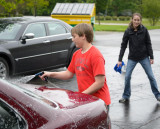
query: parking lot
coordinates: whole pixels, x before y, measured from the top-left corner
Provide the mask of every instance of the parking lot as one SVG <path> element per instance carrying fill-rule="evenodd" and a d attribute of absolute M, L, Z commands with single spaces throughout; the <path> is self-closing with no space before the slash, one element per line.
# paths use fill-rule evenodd
<path fill-rule="evenodd" d="M 112 129 L 159 129 L 160 127 L 160 103 L 155 99 L 153 94 L 152 94 L 150 86 L 149 81 L 144 71 L 140 65 L 141 64 L 138 64 L 133 72 L 132 77 L 131 85 L 132 87 L 132 94 L 130 102 L 126 104 L 122 104 L 118 102 L 122 95 L 124 87 L 124 77 L 125 73 L 120 74 L 114 71 L 114 67 L 118 60 L 118 58 L 120 47 L 121 41 L 123 34 L 122 32 L 95 32 L 95 38 L 93 44 L 94 45 L 101 51 L 104 57 L 106 62 L 105 66 L 107 82 L 108 85 L 110 90 L 111 100 L 110 111 L 110 115 L 112 123 Z M 160 56 L 160 51 L 159 34 L 160 30 L 152 30 L 150 31 L 149 31 L 153 45 L 155 61 L 152 67 L 159 88 L 160 90 L 160 60 L 159 62 Z M 71 80 L 63 81 L 62 80 L 50 79 L 48 84 L 46 84 L 40 80 L 34 81 L 29 82 L 35 84 L 40 84 L 58 87 L 75 91 L 77 91 L 77 86 L 76 77 L 74 76 Z M 127 49 L 124 56 L 123 60 L 126 64 L 127 62 L 128 49 Z M 52 71 L 59 71 L 67 69 L 65 68 L 60 68 Z M 17 80 L 21 80 L 20 76 Z M 16 82 L 16 78 L 14 78 L 15 80 Z"/>
<path fill-rule="evenodd" d="M 121 41 L 123 34 L 124 33 L 112 33 L 106 34 L 106 35 L 102 33 L 99 37 L 97 34 L 97 39 L 96 41 L 100 40 L 100 44 L 99 42 L 95 42 L 95 45 L 100 49 L 104 56 L 106 60 L 106 73 L 112 101 L 110 113 L 110 115 L 112 122 L 112 128 L 115 129 L 148 129 L 153 128 L 151 129 L 156 129 L 160 128 L 160 125 L 158 121 L 160 120 L 160 103 L 155 99 L 153 94 L 152 94 L 150 86 L 149 81 L 144 71 L 140 65 L 139 63 L 133 72 L 131 82 L 132 90 L 132 94 L 130 102 L 126 104 L 122 104 L 117 101 L 121 98 L 123 92 L 124 82 L 124 77 L 125 73 L 120 74 L 115 72 L 113 68 L 118 59 L 118 57 L 120 46 Z M 155 62 L 152 66 L 153 71 L 158 85 L 160 90 L 160 74 L 159 76 L 160 70 L 160 61 L 159 63 L 160 55 L 160 46 L 159 41 L 158 34 L 160 30 L 153 30 L 149 31 L 151 38 L 154 51 Z M 125 56 L 123 60 L 125 62 L 127 62 L 127 55 L 128 51 L 126 51 Z"/>

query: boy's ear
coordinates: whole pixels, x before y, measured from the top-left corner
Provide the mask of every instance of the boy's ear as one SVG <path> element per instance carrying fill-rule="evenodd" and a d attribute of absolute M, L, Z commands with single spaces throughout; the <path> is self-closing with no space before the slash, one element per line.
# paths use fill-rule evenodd
<path fill-rule="evenodd" d="M 84 39 L 86 39 L 86 37 L 84 33 L 82 37 Z"/>

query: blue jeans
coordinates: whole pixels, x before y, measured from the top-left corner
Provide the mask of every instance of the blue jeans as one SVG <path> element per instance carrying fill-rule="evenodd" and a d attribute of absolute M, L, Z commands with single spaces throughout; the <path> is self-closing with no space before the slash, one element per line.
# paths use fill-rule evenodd
<path fill-rule="evenodd" d="M 157 84 L 154 76 L 152 70 L 149 58 L 148 57 L 144 59 L 139 61 L 136 61 L 128 59 L 127 67 L 125 77 L 125 85 L 124 92 L 122 97 L 126 99 L 130 99 L 129 98 L 131 95 L 131 89 L 130 84 L 131 76 L 132 72 L 135 67 L 137 63 L 140 63 L 143 68 L 145 71 L 145 72 L 147 75 L 150 82 L 151 87 L 152 91 L 156 98 L 159 96 L 160 96 L 160 92 L 158 90 Z"/>

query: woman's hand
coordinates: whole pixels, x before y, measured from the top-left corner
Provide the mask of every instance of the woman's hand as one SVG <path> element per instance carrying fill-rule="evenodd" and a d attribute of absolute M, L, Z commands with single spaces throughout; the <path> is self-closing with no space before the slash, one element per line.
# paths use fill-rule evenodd
<path fill-rule="evenodd" d="M 117 64 L 118 68 L 120 66 L 122 66 L 122 62 L 119 61 Z"/>
<path fill-rule="evenodd" d="M 154 60 L 152 59 L 150 59 L 150 64 L 154 64 Z"/>

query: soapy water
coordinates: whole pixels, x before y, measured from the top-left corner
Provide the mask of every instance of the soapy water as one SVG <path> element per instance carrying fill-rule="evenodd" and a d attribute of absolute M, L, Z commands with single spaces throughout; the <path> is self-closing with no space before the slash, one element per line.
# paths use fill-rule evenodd
<path fill-rule="evenodd" d="M 30 75 L 28 76 L 18 76 L 7 79 L 9 81 L 19 83 L 27 83 L 32 80 L 35 76 L 36 75 Z"/>

